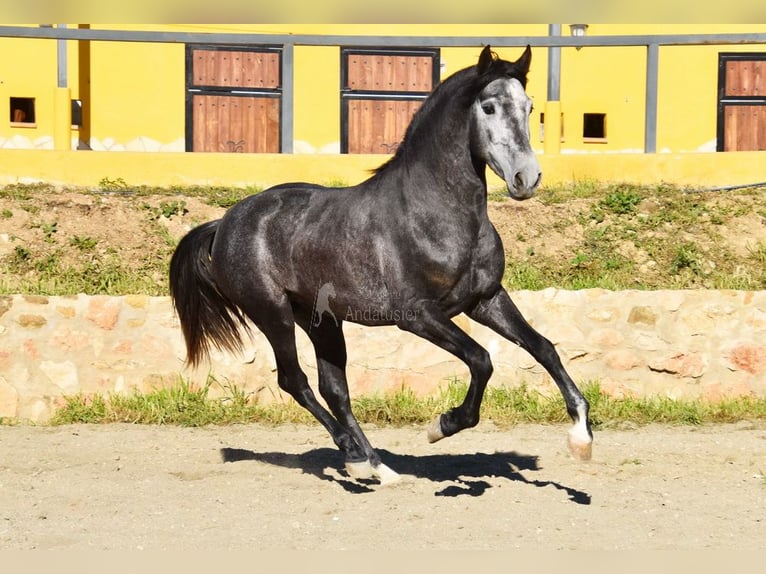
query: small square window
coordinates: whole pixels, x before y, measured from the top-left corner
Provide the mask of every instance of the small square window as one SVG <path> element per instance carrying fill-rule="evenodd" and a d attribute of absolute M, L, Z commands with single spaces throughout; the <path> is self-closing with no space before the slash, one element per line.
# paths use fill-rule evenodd
<path fill-rule="evenodd" d="M 606 113 L 585 113 L 583 116 L 583 141 L 602 142 L 606 141 Z"/>
<path fill-rule="evenodd" d="M 17 124 L 34 124 L 36 120 L 35 115 L 35 98 L 19 97 L 10 97 L 10 122 Z"/>

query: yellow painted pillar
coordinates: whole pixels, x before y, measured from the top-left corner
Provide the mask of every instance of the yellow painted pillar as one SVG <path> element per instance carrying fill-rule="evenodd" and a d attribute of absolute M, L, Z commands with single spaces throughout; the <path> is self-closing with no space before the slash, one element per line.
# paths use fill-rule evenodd
<path fill-rule="evenodd" d="M 544 154 L 559 154 L 561 147 L 561 105 L 560 101 L 546 101 L 544 112 Z"/>
<path fill-rule="evenodd" d="M 69 88 L 60 88 L 56 88 L 54 107 L 54 150 L 71 150 L 71 137 L 72 133 L 71 126 L 71 94 Z"/>

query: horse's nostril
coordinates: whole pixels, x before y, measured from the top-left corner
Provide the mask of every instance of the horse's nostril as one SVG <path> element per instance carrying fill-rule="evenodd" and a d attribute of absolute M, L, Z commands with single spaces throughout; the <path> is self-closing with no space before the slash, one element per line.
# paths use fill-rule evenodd
<path fill-rule="evenodd" d="M 518 189 L 524 187 L 524 183 L 522 175 L 520 171 L 515 174 L 514 179 L 514 187 Z"/>

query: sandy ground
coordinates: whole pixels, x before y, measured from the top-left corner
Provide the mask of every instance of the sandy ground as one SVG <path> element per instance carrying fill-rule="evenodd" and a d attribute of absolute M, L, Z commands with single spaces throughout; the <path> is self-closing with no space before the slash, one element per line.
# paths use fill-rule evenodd
<path fill-rule="evenodd" d="M 592 462 L 572 461 L 565 447 L 566 427 L 524 425 L 501 431 L 488 423 L 430 446 L 422 428 L 370 428 L 367 433 L 389 466 L 406 476 L 398 485 L 385 486 L 369 481 L 353 481 L 344 474 L 342 459 L 320 427 L 287 426 L 272 428 L 254 425 L 195 429 L 128 425 L 43 427 L 0 427 L 0 549 L 323 549 L 377 549 L 400 550 L 437 549 L 763 549 L 766 541 L 766 424 L 745 422 L 734 425 L 694 427 L 654 426 L 598 431 Z"/>

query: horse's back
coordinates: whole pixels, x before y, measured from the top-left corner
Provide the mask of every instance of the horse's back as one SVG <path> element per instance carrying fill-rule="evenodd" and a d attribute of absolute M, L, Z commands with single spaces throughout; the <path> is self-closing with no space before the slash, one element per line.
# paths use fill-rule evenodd
<path fill-rule="evenodd" d="M 275 186 L 257 194 L 246 197 L 228 209 L 221 221 L 218 232 L 222 236 L 234 236 L 257 232 L 266 229 L 273 233 L 279 229 L 295 230 L 295 227 L 305 215 L 311 204 L 316 202 L 319 196 L 333 192 L 332 188 L 326 188 L 321 186 L 305 183 L 293 183 Z"/>
<path fill-rule="evenodd" d="M 332 188 L 306 183 L 290 183 L 276 186 L 242 200 L 230 208 L 221 220 L 217 230 L 211 253 L 217 277 L 223 282 L 229 282 L 238 275 L 256 280 L 273 280 L 289 291 L 302 291 L 300 275 L 309 274 L 311 265 L 316 262 L 316 251 L 321 251 L 326 244 L 337 245 L 338 237 L 345 235 L 342 230 L 353 217 L 349 216 L 348 188 Z"/>

